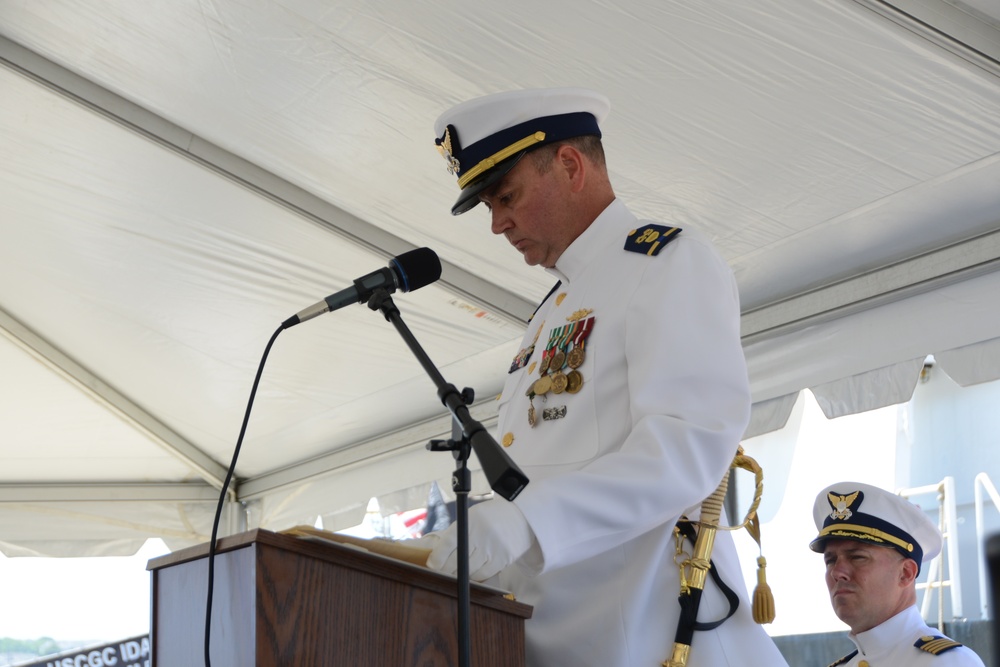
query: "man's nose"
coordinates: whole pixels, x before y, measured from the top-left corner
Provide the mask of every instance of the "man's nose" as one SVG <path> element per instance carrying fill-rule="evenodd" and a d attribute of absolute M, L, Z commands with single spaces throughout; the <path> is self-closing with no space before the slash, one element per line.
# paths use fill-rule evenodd
<path fill-rule="evenodd" d="M 507 230 L 511 225 L 508 217 L 495 208 L 491 210 L 491 232 L 498 235 Z"/>
<path fill-rule="evenodd" d="M 837 580 L 847 579 L 849 572 L 846 559 L 838 558 L 828 566 L 828 573 L 831 578 Z"/>

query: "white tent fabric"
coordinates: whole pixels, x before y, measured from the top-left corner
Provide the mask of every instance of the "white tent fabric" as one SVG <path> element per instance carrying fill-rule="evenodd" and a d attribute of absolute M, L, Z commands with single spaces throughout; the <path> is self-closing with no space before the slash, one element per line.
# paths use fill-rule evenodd
<path fill-rule="evenodd" d="M 998 338 L 951 350 L 945 351 L 935 355 L 935 360 L 948 375 L 960 386 L 964 387 L 1000 379 L 1000 369 L 997 368 L 996 359 L 1000 358 L 1000 338 Z"/>
<path fill-rule="evenodd" d="M 176 0 L 141 3 L 107 0 L 50 0 L 34 3 L 0 2 L 0 407 L 0 550 L 8 554 L 129 554 L 149 535 L 175 546 L 205 541 L 258 361 L 269 336 L 285 318 L 412 247 L 431 246 L 445 263 L 441 282 L 395 299 L 405 319 L 449 382 L 477 390 L 476 417 L 491 426 L 494 397 L 527 318 L 552 281 L 491 235 L 482 212 L 452 220 L 447 211 L 457 191 L 433 147 L 432 122 L 447 106 L 472 96 L 514 87 L 580 85 L 602 90 L 613 102 L 604 132 L 615 189 L 637 214 L 707 231 L 736 273 L 744 309 L 743 331 L 755 403 L 750 435 L 781 426 L 799 389 L 814 387 L 829 398 L 832 414 L 863 410 L 904 396 L 926 354 L 974 378 L 1000 377 L 1000 317 L 995 306 L 1000 252 L 1000 14 L 992 2 L 806 0 L 507 3 L 285 0 Z M 382 316 L 359 305 L 285 331 L 272 348 L 237 469 L 224 531 L 249 526 L 281 528 L 323 516 L 327 528 L 357 524 L 371 495 L 417 501 L 431 479 L 447 485 L 452 459 L 423 450 L 427 439 L 449 436 L 450 421 L 425 374 Z M 905 374 L 878 371 L 909 363 Z"/>

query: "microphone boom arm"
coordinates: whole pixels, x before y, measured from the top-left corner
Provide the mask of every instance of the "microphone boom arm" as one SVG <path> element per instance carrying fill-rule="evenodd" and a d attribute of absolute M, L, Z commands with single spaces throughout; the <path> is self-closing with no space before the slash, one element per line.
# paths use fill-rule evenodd
<path fill-rule="evenodd" d="M 387 320 L 393 324 L 437 388 L 437 395 L 452 414 L 454 419 L 462 429 L 463 436 L 469 440 L 491 487 L 497 494 L 511 502 L 529 482 L 527 477 L 501 448 L 481 423 L 471 417 L 462 395 L 455 386 L 446 381 L 401 318 L 399 311 L 386 290 L 380 287 L 374 291 L 368 303 L 369 309 L 381 311 Z"/>

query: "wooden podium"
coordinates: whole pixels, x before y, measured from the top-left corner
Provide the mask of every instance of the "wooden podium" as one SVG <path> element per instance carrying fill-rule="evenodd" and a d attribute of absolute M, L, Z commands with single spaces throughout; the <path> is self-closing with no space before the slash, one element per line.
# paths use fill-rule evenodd
<path fill-rule="evenodd" d="M 215 557 L 211 647 L 212 667 L 377 667 L 458 667 L 456 579 L 415 565 L 343 545 L 256 530 L 220 539 Z M 206 543 L 151 560 L 152 611 L 151 628 L 154 667 L 192 667 L 203 664 L 208 564 Z M 506 598 L 499 591 L 473 583 L 471 591 L 471 651 L 473 667 L 522 667 L 524 663 L 524 621 L 531 616 L 531 607 Z"/>

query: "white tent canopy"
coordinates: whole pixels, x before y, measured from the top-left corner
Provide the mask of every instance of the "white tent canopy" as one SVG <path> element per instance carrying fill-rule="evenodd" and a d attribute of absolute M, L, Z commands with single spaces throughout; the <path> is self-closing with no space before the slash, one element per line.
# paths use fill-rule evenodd
<path fill-rule="evenodd" d="M 515 87 L 579 85 L 603 91 L 613 103 L 604 129 L 613 185 L 635 213 L 708 232 L 737 274 L 744 311 L 743 332 L 756 408 L 748 435 L 780 427 L 798 390 L 812 387 L 830 417 L 906 400 L 929 353 L 961 383 L 1000 378 L 1000 75 L 1000 12 L 992 1 L 808 0 L 505 3 L 287 0 L 48 1 L 0 4 L 0 422 L 0 550 L 7 554 L 83 555 L 132 553 L 150 535 L 176 546 L 205 541 L 263 347 L 284 319 L 408 249 L 431 246 L 445 264 L 441 282 L 395 299 L 404 319 L 448 381 L 477 390 L 473 414 L 489 427 L 502 377 L 534 306 L 553 282 L 493 236 L 481 211 L 453 220 L 447 211 L 458 190 L 433 147 L 433 121 L 443 109 L 468 97 Z M 236 472 L 226 532 L 247 525 L 281 529 L 322 515 L 328 528 L 356 524 L 370 496 L 422 494 L 430 480 L 448 480 L 453 460 L 424 450 L 427 439 L 449 436 L 450 421 L 428 378 L 382 315 L 357 305 L 288 330 L 278 337 L 266 367 Z"/>

